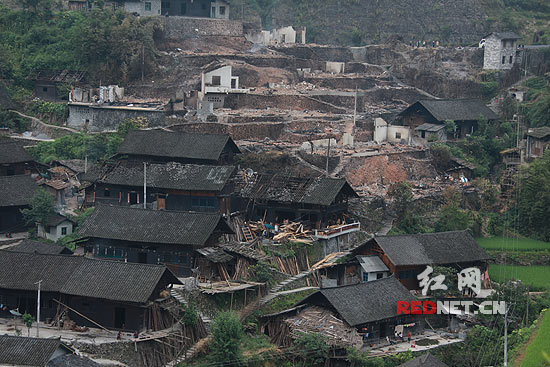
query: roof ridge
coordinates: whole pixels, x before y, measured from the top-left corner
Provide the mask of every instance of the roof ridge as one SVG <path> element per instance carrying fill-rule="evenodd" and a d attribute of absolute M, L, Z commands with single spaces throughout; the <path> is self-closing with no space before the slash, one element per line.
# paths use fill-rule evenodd
<path fill-rule="evenodd" d="M 222 213 L 212 212 L 206 212 L 188 211 L 166 210 L 162 210 L 145 208 L 141 208 L 128 206 L 116 205 L 101 203 L 96 203 L 96 208 L 103 208 L 107 207 L 112 208 L 116 208 L 122 210 L 131 210 L 148 212 L 153 213 L 175 213 L 194 214 L 198 214 L 208 216 L 217 216 L 222 217 Z"/>
<path fill-rule="evenodd" d="M 381 283 L 383 281 L 387 281 L 392 278 L 396 280 L 398 280 L 397 279 L 394 274 L 392 274 L 387 277 L 366 282 L 362 282 L 351 284 L 340 285 L 335 287 L 320 288 L 319 291 L 329 290 L 336 289 L 340 289 L 348 287 L 354 287 L 363 286 L 367 284 L 369 285 L 373 284 L 377 282 Z"/>

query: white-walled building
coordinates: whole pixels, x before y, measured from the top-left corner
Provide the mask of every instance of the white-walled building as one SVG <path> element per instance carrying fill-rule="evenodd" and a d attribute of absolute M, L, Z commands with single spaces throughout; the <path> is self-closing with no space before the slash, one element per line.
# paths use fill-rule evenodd
<path fill-rule="evenodd" d="M 52 241 L 56 241 L 63 237 L 64 237 L 73 233 L 74 225 L 74 221 L 71 220 L 64 216 L 59 214 L 55 214 L 48 218 L 46 225 L 38 224 L 37 229 L 37 235 L 38 237 L 47 239 Z"/>
<path fill-rule="evenodd" d="M 482 68 L 492 70 L 504 70 L 511 69 L 516 62 L 517 52 L 517 42 L 520 38 L 515 32 L 493 32 L 484 38 L 485 41 L 483 45 L 484 49 L 484 64 Z"/>

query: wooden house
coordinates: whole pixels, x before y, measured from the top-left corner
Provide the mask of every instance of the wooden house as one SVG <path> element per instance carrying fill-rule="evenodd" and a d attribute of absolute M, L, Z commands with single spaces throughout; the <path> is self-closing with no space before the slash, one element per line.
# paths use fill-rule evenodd
<path fill-rule="evenodd" d="M 347 212 L 349 199 L 359 197 L 345 179 L 337 179 L 321 177 L 309 178 L 293 177 L 275 174 L 254 174 L 250 176 L 243 174 L 235 185 L 235 207 L 246 212 L 250 220 L 262 219 L 268 223 L 281 223 L 285 220 L 305 222 L 309 222 L 319 229 L 328 224 L 336 224 L 339 220 L 343 222 L 343 214 Z"/>
<path fill-rule="evenodd" d="M 0 176 L 0 232 L 14 232 L 26 230 L 28 226 L 25 222 L 21 213 L 21 209 L 28 208 L 35 193 L 38 188 L 38 186 L 34 180 L 30 175 L 18 175 L 16 176 Z"/>
<path fill-rule="evenodd" d="M 2 141 L 0 144 L 0 176 L 25 175 L 29 175 L 37 170 L 36 163 L 32 157 L 21 145 L 14 142 L 7 141 L 7 142 Z"/>
<path fill-rule="evenodd" d="M 329 288 L 323 288 L 299 302 L 296 306 L 303 306 L 305 310 L 300 310 L 297 314 L 298 316 L 310 307 L 316 307 L 329 311 L 338 319 L 342 321 L 355 332 L 362 336 L 368 342 L 375 343 L 387 336 L 393 337 L 396 327 L 402 328 L 405 335 L 409 332 L 414 333 L 422 332 L 424 328 L 424 318 L 420 315 L 398 315 L 397 310 L 397 301 L 412 301 L 416 299 L 394 276 L 369 282 L 352 285 Z M 284 340 L 280 333 L 286 331 L 281 329 L 279 324 L 271 321 L 276 321 L 277 317 L 264 317 L 261 321 L 261 326 L 265 334 L 276 340 Z M 348 333 L 350 341 L 354 340 L 353 333 Z M 290 334 L 292 334 L 292 326 L 290 326 Z M 322 320 L 317 319 L 317 324 Z"/>
<path fill-rule="evenodd" d="M 161 130 L 135 130 L 129 132 L 117 151 L 117 157 L 142 162 L 154 162 L 159 163 L 172 161 L 184 164 L 197 164 L 220 165 L 232 164 L 234 155 L 241 152 L 229 135 L 215 134 L 207 134 L 180 132 L 172 132 Z"/>
<path fill-rule="evenodd" d="M 452 177 L 456 180 L 459 180 L 465 178 L 470 181 L 474 176 L 474 172 L 477 167 L 476 165 L 463 159 L 457 158 L 451 158 L 448 167 L 445 171 L 445 173 Z"/>
<path fill-rule="evenodd" d="M 98 327 L 91 320 L 106 328 L 139 331 L 147 329 L 154 329 L 153 318 L 162 316 L 153 314 L 161 297 L 161 292 L 173 285 L 181 283 L 166 266 L 158 265 L 135 264 L 128 262 L 91 259 L 86 257 L 61 255 L 50 255 L 9 251 L 0 251 L 0 298 L 4 307 L 0 312 L 0 317 L 11 317 L 9 310 L 17 310 L 21 313 L 29 313 L 36 316 L 37 302 L 37 282 L 41 280 L 41 292 L 40 315 L 41 321 L 50 320 L 58 321 L 62 316 L 68 326 L 70 320 L 80 326 Z"/>
<path fill-rule="evenodd" d="M 47 338 L 36 338 L 6 335 L 0 335 L 0 366 L 14 366 L 37 367 L 47 367 L 56 366 L 59 359 L 65 356 L 74 354 L 75 350 L 67 345 L 62 343 L 60 339 Z M 99 364 L 90 364 L 78 364 L 78 367 L 86 367 L 95 365 L 99 366 Z"/>
<path fill-rule="evenodd" d="M 223 234 L 233 234 L 232 230 L 220 214 L 209 213 L 167 211 L 152 210 L 119 206 L 98 205 L 79 229 L 78 233 L 85 239 L 85 251 L 97 258 L 108 258 L 124 261 L 148 264 L 166 264 L 177 276 L 190 276 L 195 254 L 193 249 L 215 245 Z"/>
<path fill-rule="evenodd" d="M 184 164 L 173 162 L 145 165 L 139 162 L 118 161 L 94 166 L 81 178 L 85 185 L 85 205 L 89 207 L 98 203 L 102 203 L 125 206 L 138 205 L 143 205 L 144 199 L 144 179 L 147 186 L 147 196 L 145 200 L 150 208 L 158 209 L 205 212 L 219 212 L 224 213 L 230 210 L 230 197 L 231 191 L 230 178 L 234 170 L 233 166 L 219 166 Z"/>
<path fill-rule="evenodd" d="M 44 242 L 26 239 L 16 245 L 6 248 L 6 250 L 19 252 L 32 253 L 45 254 L 68 255 L 72 255 L 73 251 L 66 247 L 48 242 Z"/>
<path fill-rule="evenodd" d="M 29 75 L 27 79 L 34 81 L 34 96 L 40 99 L 53 101 L 62 100 L 67 100 L 68 94 L 64 94 L 62 88 L 68 85 L 77 85 L 84 81 L 86 77 L 86 72 L 81 71 L 61 70 L 37 70 Z"/>
<path fill-rule="evenodd" d="M 479 120 L 484 118 L 490 121 L 498 119 L 498 116 L 480 100 L 472 99 L 458 99 L 456 100 L 421 100 L 413 104 L 400 113 L 398 117 L 403 126 L 407 126 L 415 132 L 415 140 L 422 142 L 431 141 L 430 136 L 434 134 L 434 140 L 442 140 L 461 139 L 472 133 L 477 129 Z M 445 127 L 445 121 L 453 121 L 456 127 L 456 131 L 447 131 Z"/>
<path fill-rule="evenodd" d="M 527 158 L 530 159 L 541 158 L 544 154 L 544 152 L 550 148 L 550 129 L 549 125 L 544 127 L 530 129 L 526 134 L 527 138 Z"/>
<path fill-rule="evenodd" d="M 401 283 L 411 290 L 419 289 L 417 275 L 426 269 L 427 265 L 452 267 L 458 270 L 470 267 L 479 267 L 482 273 L 486 272 L 488 268 L 487 261 L 490 257 L 477 243 L 468 231 L 452 231 L 446 232 L 391 236 L 376 236 L 351 251 L 356 255 L 377 255 Z"/>

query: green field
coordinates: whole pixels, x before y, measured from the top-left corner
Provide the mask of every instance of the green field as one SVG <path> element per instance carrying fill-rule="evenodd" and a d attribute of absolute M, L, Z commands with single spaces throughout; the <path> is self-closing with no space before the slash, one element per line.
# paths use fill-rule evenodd
<path fill-rule="evenodd" d="M 525 284 L 529 286 L 531 291 L 542 291 L 550 289 L 550 266 L 526 266 L 504 265 L 499 265 L 491 264 L 489 267 L 489 274 L 492 281 L 501 282 L 509 279 L 520 280 Z"/>
<path fill-rule="evenodd" d="M 520 365 L 520 367 L 540 367 L 546 365 L 542 353 L 544 352 L 550 356 L 550 312 L 546 311 L 539 328 L 535 338 L 529 344 L 525 352 L 525 356 L 523 360 Z"/>
<path fill-rule="evenodd" d="M 516 238 L 494 237 L 488 238 L 478 238 L 477 241 L 479 245 L 485 249 L 490 250 L 499 250 L 522 251 L 537 251 L 550 250 L 550 243 L 545 242 L 531 239 L 522 238 L 518 239 Z"/>

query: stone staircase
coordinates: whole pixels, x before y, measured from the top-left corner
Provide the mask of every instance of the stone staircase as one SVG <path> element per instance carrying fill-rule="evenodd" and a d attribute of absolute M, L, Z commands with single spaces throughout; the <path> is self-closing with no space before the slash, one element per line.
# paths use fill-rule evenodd
<path fill-rule="evenodd" d="M 183 294 L 177 289 L 171 289 L 170 292 L 171 296 L 172 296 L 182 304 L 188 307 L 188 303 L 183 296 Z M 208 316 L 202 313 L 198 310 L 197 311 L 198 315 L 206 325 L 207 329 L 209 329 L 210 324 L 212 321 Z"/>

